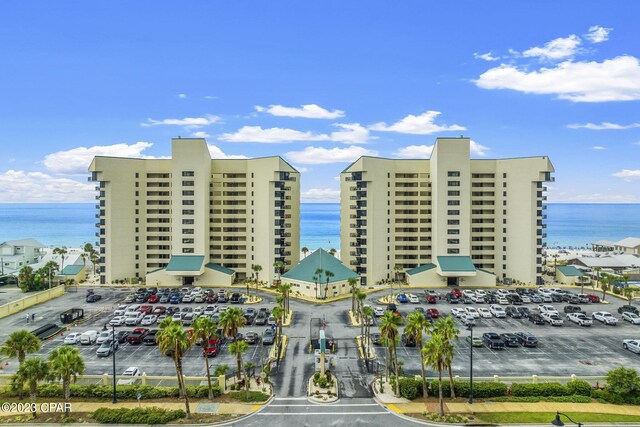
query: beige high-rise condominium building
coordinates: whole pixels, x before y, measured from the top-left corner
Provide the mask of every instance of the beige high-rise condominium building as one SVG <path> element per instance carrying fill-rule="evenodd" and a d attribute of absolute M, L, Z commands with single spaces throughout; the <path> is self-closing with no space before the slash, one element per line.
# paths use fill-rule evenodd
<path fill-rule="evenodd" d="M 430 160 L 401 160 L 370 157 L 362 157 L 346 168 L 341 175 L 341 260 L 360 274 L 363 285 L 404 275 L 411 285 L 423 286 L 447 284 L 451 286 L 488 285 L 501 281 L 517 281 L 532 284 L 541 282 L 543 240 L 545 236 L 545 182 L 552 181 L 553 166 L 547 156 L 490 160 L 470 160 L 470 138 L 437 138 Z"/>
<path fill-rule="evenodd" d="M 280 157 L 245 159 L 212 159 L 205 139 L 179 138 L 172 140 L 172 159 L 136 159 L 97 156 L 89 166 L 90 180 L 98 183 L 97 232 L 100 260 L 100 282 L 105 283 L 135 277 L 146 277 L 148 285 L 209 285 L 224 284 L 253 275 L 252 265 L 260 265 L 259 280 L 270 280 L 275 274 L 274 262 L 281 261 L 287 270 L 299 262 L 300 173 Z"/>

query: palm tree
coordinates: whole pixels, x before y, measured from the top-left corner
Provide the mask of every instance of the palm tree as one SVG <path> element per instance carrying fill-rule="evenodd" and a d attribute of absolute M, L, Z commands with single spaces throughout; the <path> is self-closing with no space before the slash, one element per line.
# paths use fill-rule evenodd
<path fill-rule="evenodd" d="M 61 259 L 61 266 L 60 271 L 64 270 L 64 263 L 65 257 L 68 252 L 66 248 L 54 248 L 53 250 L 53 254 L 55 254 L 60 255 Z"/>
<path fill-rule="evenodd" d="M 220 316 L 218 324 L 218 327 L 222 329 L 223 335 L 228 338 L 231 338 L 235 343 L 238 332 L 240 328 L 245 325 L 246 321 L 243 315 L 243 311 L 241 309 L 233 307 L 223 312 Z"/>
<path fill-rule="evenodd" d="M 552 255 L 552 256 L 554 259 L 554 280 L 557 280 L 557 259 L 561 256 L 557 253 L 555 254 Z"/>
<path fill-rule="evenodd" d="M 83 247 L 83 251 L 88 254 L 94 253 L 95 251 L 91 243 L 85 243 L 85 244 Z"/>
<path fill-rule="evenodd" d="M 615 278 L 614 277 L 607 274 L 603 274 L 602 277 L 601 289 L 602 291 L 602 301 L 604 301 L 606 297 L 606 293 L 610 288 L 610 283 L 614 282 Z"/>
<path fill-rule="evenodd" d="M 52 284 L 52 278 L 58 271 L 62 271 L 59 268 L 58 264 L 54 261 L 49 261 L 44 265 L 43 270 L 44 270 L 49 282 L 49 287 L 51 290 Z"/>
<path fill-rule="evenodd" d="M 432 367 L 433 369 L 438 371 L 439 406 L 439 413 L 442 417 L 444 414 L 444 403 L 442 385 L 442 373 L 445 363 L 445 353 L 447 345 L 439 334 L 433 334 L 431 339 L 427 340 L 421 350 L 422 356 L 424 357 L 426 364 Z"/>
<path fill-rule="evenodd" d="M 274 270 L 275 272 L 278 276 L 278 281 L 279 283 L 281 279 L 281 275 L 283 272 L 285 265 L 282 261 L 275 261 L 273 264 Z"/>
<path fill-rule="evenodd" d="M 205 351 L 210 340 L 217 337 L 216 331 L 217 325 L 208 317 L 199 317 L 193 324 L 193 332 L 192 339 L 199 340 L 205 356 L 204 359 L 208 384 L 208 395 L 209 399 L 213 399 L 213 393 L 210 375 L 210 370 L 208 360 Z"/>
<path fill-rule="evenodd" d="M 452 373 L 453 349 L 452 341 L 458 339 L 460 332 L 457 328 L 451 316 L 441 317 L 434 323 L 433 328 L 434 334 L 439 334 L 447 346 L 451 345 L 450 352 L 445 351 L 445 367 L 447 368 L 450 382 L 451 397 L 455 399 L 454 381 Z M 449 351 L 449 346 L 444 349 Z"/>
<path fill-rule="evenodd" d="M 279 286 L 279 289 L 282 293 L 284 297 L 284 305 L 285 313 L 287 316 L 290 311 L 290 292 L 292 288 L 292 284 L 288 283 L 284 283 Z"/>
<path fill-rule="evenodd" d="M 309 251 L 309 250 L 306 246 L 302 248 L 301 251 L 303 254 L 305 259 L 307 255 L 307 254 Z"/>
<path fill-rule="evenodd" d="M 0 353 L 10 358 L 17 357 L 20 365 L 24 362 L 27 354 L 37 352 L 41 347 L 41 343 L 40 339 L 30 332 L 23 329 L 11 333 L 0 349 Z"/>
<path fill-rule="evenodd" d="M 36 419 L 37 413 L 35 408 L 38 382 L 43 381 L 49 377 L 49 366 L 46 361 L 39 357 L 34 358 L 28 359 L 20 366 L 15 375 L 14 379 L 21 389 L 25 383 L 27 384 L 30 394 L 32 406 L 32 415 Z"/>
<path fill-rule="evenodd" d="M 250 380 L 250 372 L 255 369 L 256 365 L 252 362 L 248 362 L 244 364 L 245 378 L 245 386 L 246 396 L 247 400 L 249 398 Z"/>
<path fill-rule="evenodd" d="M 600 267 L 596 267 L 593 269 L 596 274 L 596 288 L 599 288 L 600 286 L 600 271 L 603 269 Z"/>
<path fill-rule="evenodd" d="M 393 268 L 394 274 L 394 280 L 397 282 L 399 282 L 399 275 L 402 270 L 402 266 L 399 264 L 395 264 Z"/>
<path fill-rule="evenodd" d="M 355 317 L 356 316 L 355 299 L 356 286 L 358 285 L 358 279 L 352 277 L 348 279 L 348 285 L 350 286 L 351 290 L 351 299 L 352 307 L 351 311 L 353 316 Z"/>
<path fill-rule="evenodd" d="M 258 264 L 252 264 L 251 268 L 253 271 L 255 275 L 256 284 L 257 283 L 259 282 L 259 272 L 262 271 L 262 266 Z"/>
<path fill-rule="evenodd" d="M 369 354 L 369 350 L 371 346 L 370 335 L 370 323 L 373 317 L 373 309 L 369 306 L 365 306 L 362 310 L 362 320 L 365 325 L 365 332 L 364 336 L 361 336 L 361 342 L 364 344 L 366 338 L 367 345 L 364 349 L 365 355 L 365 360 L 367 364 L 368 362 Z"/>
<path fill-rule="evenodd" d="M 318 298 L 318 287 L 319 281 L 320 283 L 322 279 L 322 275 L 324 271 L 324 270 L 320 268 L 317 268 L 314 273 L 313 279 L 315 283 L 316 291 L 316 298 Z"/>
<path fill-rule="evenodd" d="M 97 274 L 96 268 L 96 264 L 98 263 L 100 259 L 97 253 L 95 251 L 90 254 L 90 261 L 92 264 L 93 274 Z"/>
<path fill-rule="evenodd" d="M 357 310 L 357 318 L 360 322 L 361 324 L 361 336 L 363 332 L 364 321 L 363 323 L 362 319 L 362 310 L 364 301 L 366 298 L 367 294 L 364 292 L 360 290 L 356 290 Z"/>
<path fill-rule="evenodd" d="M 397 355 L 398 327 L 402 322 L 401 317 L 392 312 L 388 311 L 380 318 L 379 326 L 381 337 L 384 341 L 389 349 L 390 359 L 395 369 L 396 385 L 395 393 L 399 396 L 399 385 L 398 370 Z"/>
<path fill-rule="evenodd" d="M 626 285 L 623 291 L 623 294 L 627 299 L 630 306 L 632 304 L 632 300 L 635 293 L 635 289 L 632 288 Z"/>
<path fill-rule="evenodd" d="M 335 255 L 337 252 L 338 251 L 334 248 L 331 248 L 328 252 L 330 255 L 335 256 Z"/>
<path fill-rule="evenodd" d="M 334 275 L 334 273 L 328 270 L 325 270 L 324 275 L 325 273 L 326 282 L 324 296 L 325 300 L 327 298 L 328 288 L 330 280 Z"/>
<path fill-rule="evenodd" d="M 237 359 L 237 371 L 236 376 L 239 381 L 241 379 L 242 367 L 242 354 L 248 350 L 248 344 L 243 340 L 235 341 L 229 345 L 229 354 L 236 355 Z"/>
<path fill-rule="evenodd" d="M 49 355 L 49 359 L 50 377 L 56 380 L 61 380 L 63 386 L 64 402 L 68 405 L 65 405 L 65 417 L 69 417 L 70 383 L 77 381 L 77 376 L 83 374 L 85 370 L 85 363 L 78 349 L 68 346 L 64 346 L 54 349 Z"/>
<path fill-rule="evenodd" d="M 275 344 L 278 349 L 281 343 L 282 335 L 282 327 L 284 312 L 284 310 L 282 306 L 279 305 L 273 308 L 272 314 L 276 321 L 276 337 Z"/>
<path fill-rule="evenodd" d="M 581 294 L 584 294 L 584 288 L 586 276 L 582 275 L 578 277 L 579 282 L 580 280 L 581 288 Z"/>
<path fill-rule="evenodd" d="M 404 332 L 416 342 L 418 348 L 422 348 L 423 342 L 423 333 L 429 330 L 431 326 L 431 324 L 421 312 L 413 312 L 407 316 L 407 322 Z M 422 351 L 420 355 L 421 361 L 421 374 L 423 389 L 423 395 L 426 399 L 428 395 L 428 388 L 426 380 L 425 365 L 425 360 Z"/>
<path fill-rule="evenodd" d="M 171 354 L 174 362 L 180 395 L 184 398 L 186 416 L 189 420 L 192 416 L 191 415 L 189 403 L 189 398 L 186 390 L 183 373 L 183 358 L 186 352 L 190 349 L 193 344 L 193 340 L 188 331 L 184 330 L 181 322 L 175 321 L 171 318 L 167 318 L 159 324 L 160 329 L 156 336 L 159 349 L 162 355 Z"/>

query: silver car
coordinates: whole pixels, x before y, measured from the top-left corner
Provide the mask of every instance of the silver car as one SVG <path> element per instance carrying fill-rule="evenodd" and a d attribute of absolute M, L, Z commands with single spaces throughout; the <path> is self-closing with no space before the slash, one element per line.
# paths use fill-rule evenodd
<path fill-rule="evenodd" d="M 110 356 L 112 352 L 118 349 L 119 345 L 118 341 L 116 340 L 114 341 L 110 339 L 109 339 L 102 342 L 101 346 L 97 349 L 96 354 L 99 357 L 106 357 Z"/>
<path fill-rule="evenodd" d="M 639 354 L 640 352 L 640 340 L 636 340 L 627 339 L 623 340 L 623 348 L 632 352 Z"/>
<path fill-rule="evenodd" d="M 636 315 L 635 313 L 629 312 L 623 312 L 622 315 L 622 319 L 636 325 L 640 323 L 640 316 Z"/>

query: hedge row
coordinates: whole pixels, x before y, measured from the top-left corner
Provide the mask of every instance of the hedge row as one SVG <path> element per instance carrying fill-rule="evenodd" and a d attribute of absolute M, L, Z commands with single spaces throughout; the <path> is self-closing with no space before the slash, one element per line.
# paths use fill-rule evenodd
<path fill-rule="evenodd" d="M 640 396 L 625 395 L 621 395 L 613 393 L 609 391 L 605 388 L 604 390 L 594 390 L 592 393 L 592 397 L 603 403 L 622 404 L 627 404 L 640 405 Z"/>
<path fill-rule="evenodd" d="M 118 399 L 127 400 L 136 400 L 139 392 L 142 400 L 174 397 L 179 397 L 179 391 L 178 387 L 159 387 L 147 385 L 121 385 L 117 386 L 116 395 Z M 84 398 L 111 399 L 113 395 L 113 387 L 93 384 L 89 385 L 84 385 L 70 384 L 70 391 L 71 397 Z M 62 385 L 58 384 L 43 384 L 38 387 L 38 396 L 44 398 L 59 398 L 63 397 Z M 202 398 L 208 397 L 208 386 L 186 386 L 189 397 Z M 213 396 L 217 397 L 221 395 L 221 389 L 217 386 L 212 386 Z M 15 395 L 15 391 L 5 390 L 2 397 L 11 397 Z"/>
<path fill-rule="evenodd" d="M 165 424 L 171 421 L 187 417 L 185 411 L 181 410 L 167 410 L 156 407 L 150 408 L 122 408 L 118 409 L 106 408 L 101 408 L 95 411 L 90 417 L 101 423 L 116 424 Z"/>
<path fill-rule="evenodd" d="M 590 384 L 585 381 L 577 380 L 568 383 L 565 385 L 558 383 L 521 384 L 515 383 L 511 385 L 512 395 L 518 397 L 543 396 L 547 397 L 552 396 L 568 396 L 577 395 L 590 397 L 592 394 L 592 388 Z"/>
<path fill-rule="evenodd" d="M 591 397 L 579 395 L 573 395 L 569 396 L 538 396 L 516 397 L 507 397 L 503 396 L 490 399 L 495 402 L 524 402 L 528 403 L 543 402 L 550 402 L 573 403 L 589 403 L 593 400 Z"/>

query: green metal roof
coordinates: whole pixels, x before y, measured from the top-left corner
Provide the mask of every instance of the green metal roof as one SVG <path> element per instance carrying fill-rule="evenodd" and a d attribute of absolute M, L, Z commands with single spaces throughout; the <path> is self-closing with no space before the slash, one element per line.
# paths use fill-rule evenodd
<path fill-rule="evenodd" d="M 186 255 L 172 255 L 168 264 L 165 269 L 167 271 L 199 271 L 201 268 L 204 260 L 204 256 Z"/>
<path fill-rule="evenodd" d="M 322 249 L 318 249 L 306 257 L 297 265 L 281 276 L 284 279 L 290 279 L 314 283 L 313 277 L 317 269 L 333 272 L 334 276 L 330 278 L 330 283 L 348 280 L 350 278 L 359 278 L 358 274 L 351 270 L 335 257 Z M 319 282 L 326 283 L 326 277 L 323 272 L 320 278 Z"/>
<path fill-rule="evenodd" d="M 471 257 L 467 256 L 437 256 L 437 261 L 440 267 L 441 271 L 446 272 L 475 272 L 476 268 L 473 263 Z"/>
<path fill-rule="evenodd" d="M 570 266 L 557 266 L 557 270 L 561 272 L 564 276 L 569 277 L 578 277 L 586 275 L 576 267 L 572 265 Z"/>
<path fill-rule="evenodd" d="M 408 270 L 407 269 L 406 274 L 411 275 L 413 275 L 426 271 L 436 268 L 436 265 L 432 263 L 428 263 Z"/>
<path fill-rule="evenodd" d="M 205 266 L 206 268 L 214 270 L 231 276 L 235 273 L 235 271 L 229 268 L 224 267 L 214 263 L 207 263 Z"/>
<path fill-rule="evenodd" d="M 66 265 L 60 274 L 63 275 L 74 276 L 81 272 L 85 267 L 83 266 L 85 265 Z"/>

